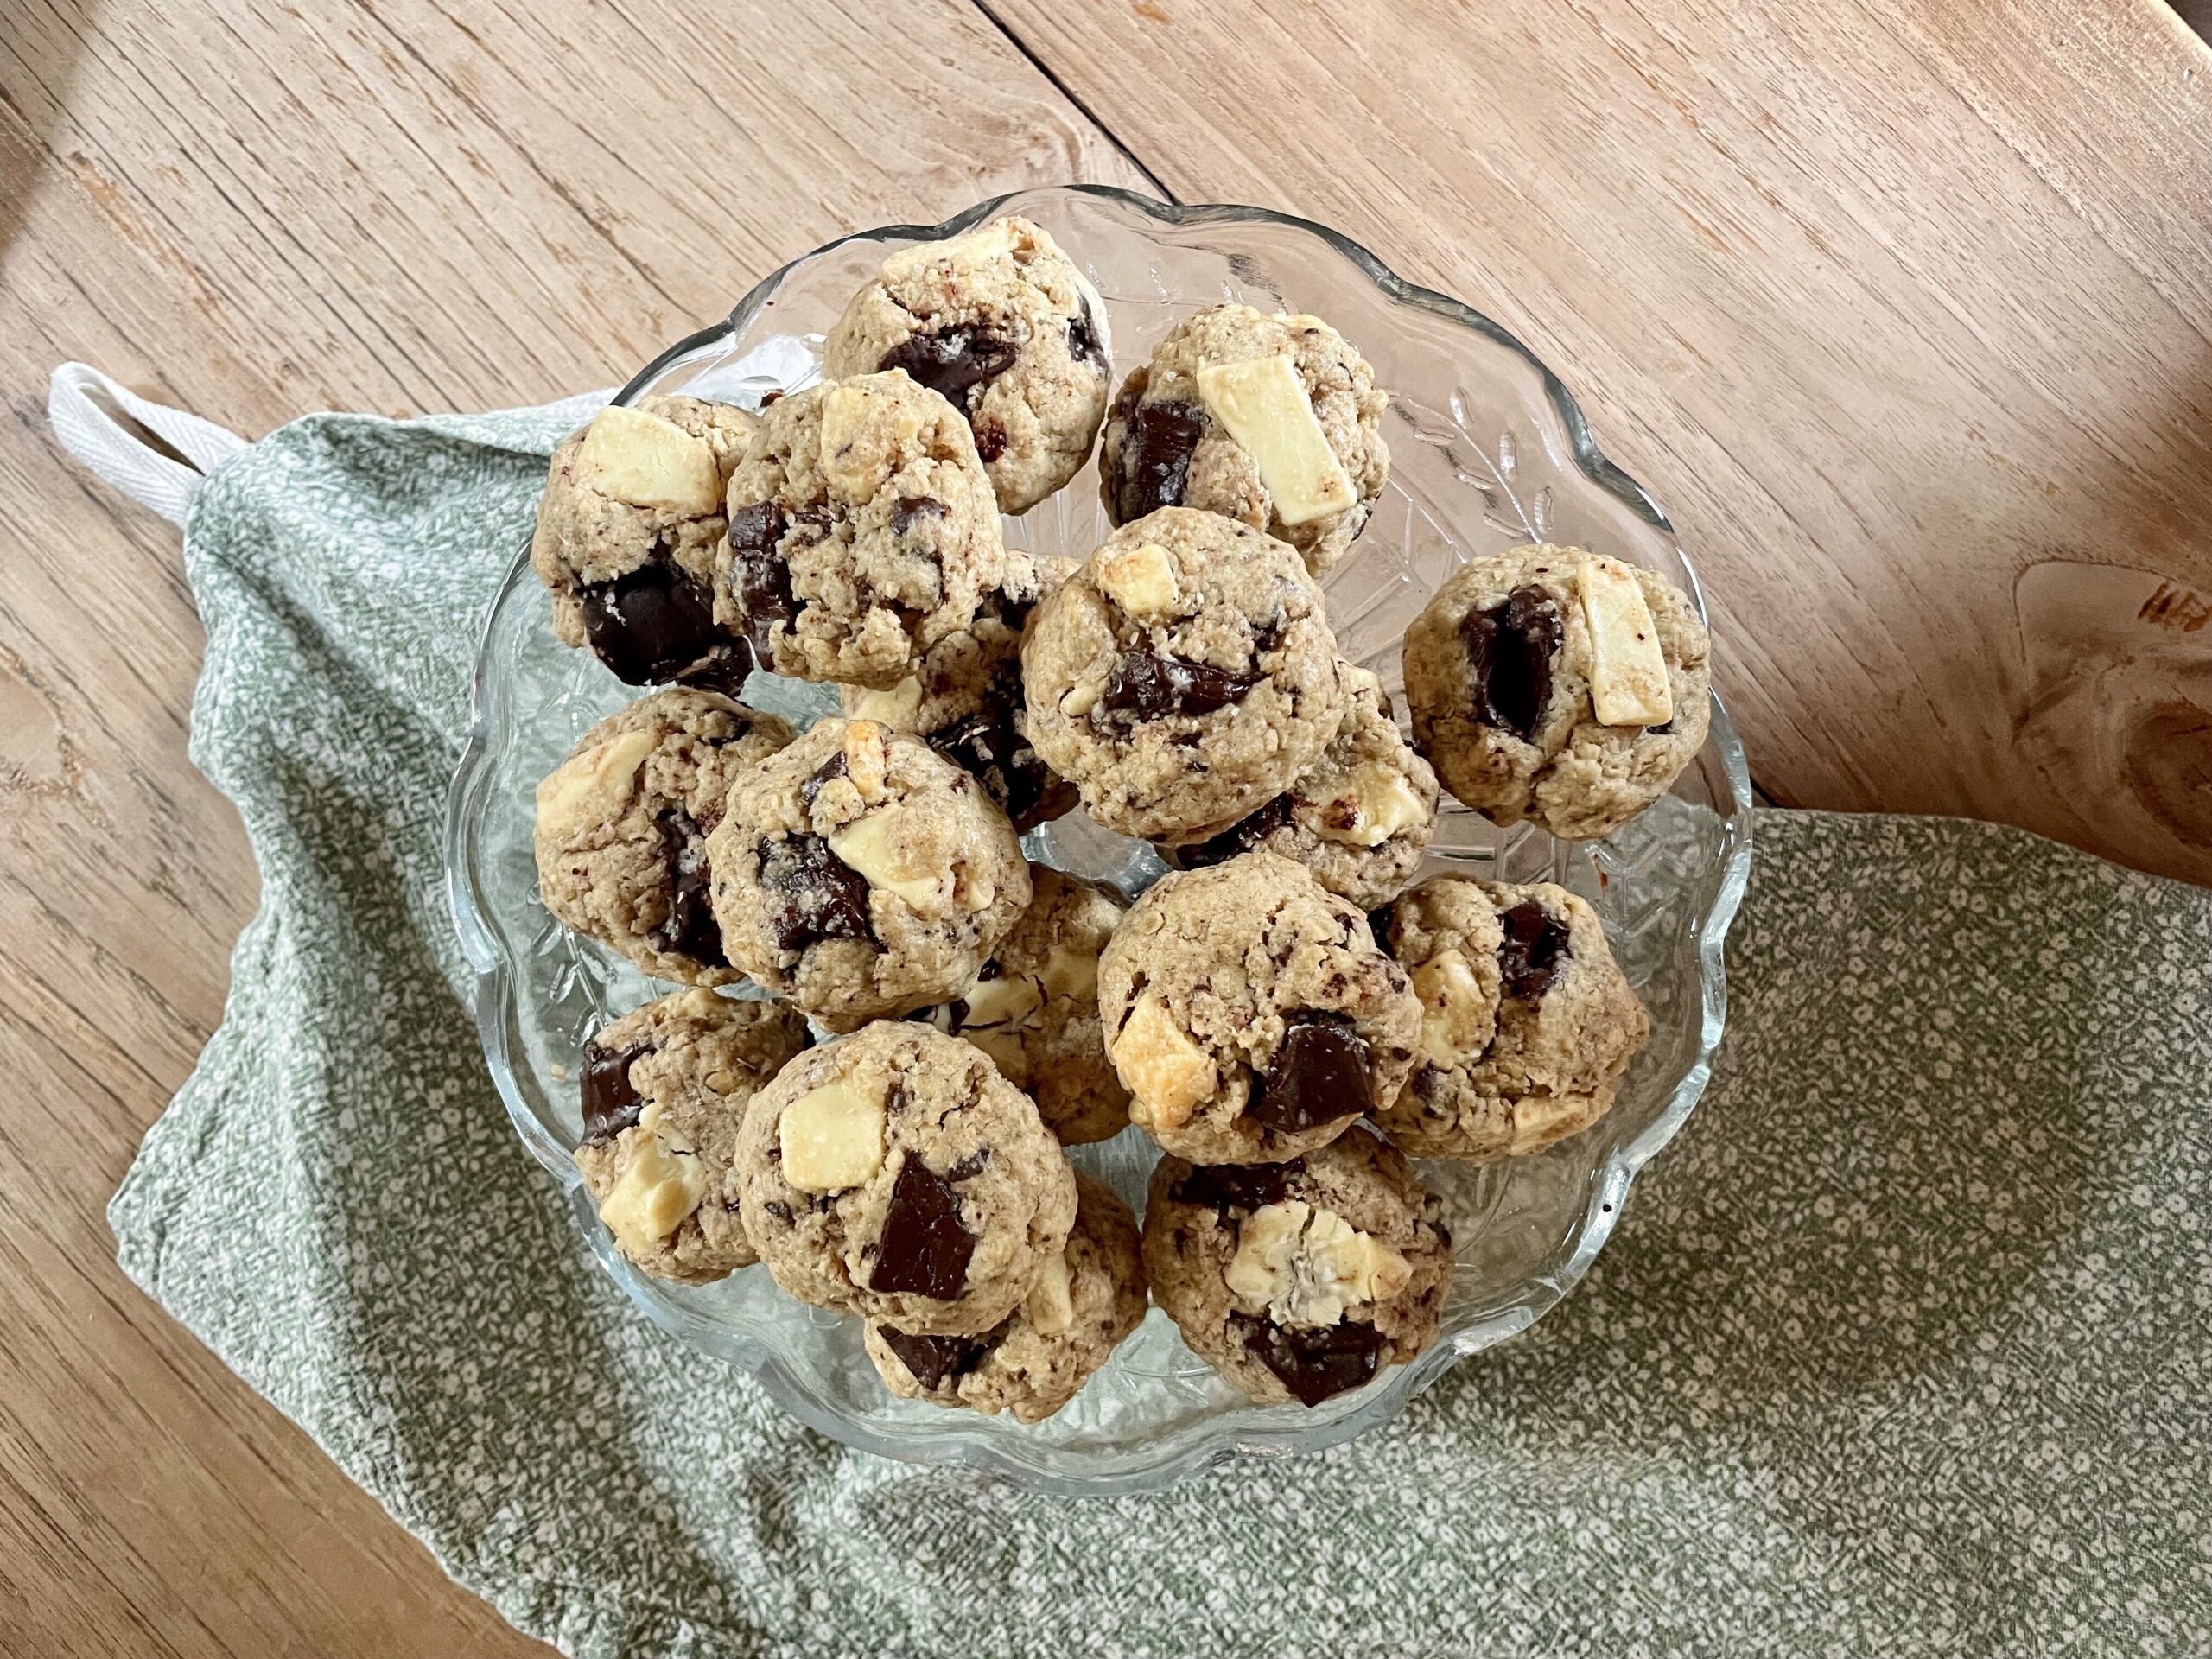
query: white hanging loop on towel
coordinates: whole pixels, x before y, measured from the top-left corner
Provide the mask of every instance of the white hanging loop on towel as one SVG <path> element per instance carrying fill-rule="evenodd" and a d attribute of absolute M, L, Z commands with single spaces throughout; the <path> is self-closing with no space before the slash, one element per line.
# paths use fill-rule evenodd
<path fill-rule="evenodd" d="M 54 369 L 50 378 L 48 415 L 56 439 L 105 483 L 181 527 L 192 499 L 209 471 L 247 447 L 246 439 L 197 416 L 143 399 L 91 365 L 72 361 Z M 118 410 L 160 438 L 191 465 L 185 465 L 148 443 L 115 417 Z"/>

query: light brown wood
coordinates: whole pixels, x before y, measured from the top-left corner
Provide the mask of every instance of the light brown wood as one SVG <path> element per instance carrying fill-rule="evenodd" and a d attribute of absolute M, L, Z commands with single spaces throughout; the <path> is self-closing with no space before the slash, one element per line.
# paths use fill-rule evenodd
<path fill-rule="evenodd" d="M 994 190 L 1075 175 L 1292 207 L 1343 226 L 1399 267 L 1498 315 L 1577 385 L 1609 447 L 1666 500 L 1712 580 L 1727 680 L 1762 779 L 1786 798 L 2004 816 L 2155 867 L 2207 874 L 2212 572 L 2206 553 L 2212 59 L 2155 0 L 2056 9 L 2012 0 L 1745 7 L 1709 0 L 1507 0 L 1484 7 L 1231 6 L 1224 0 L 847 1 L 838 5 L 373 0 L 341 9 L 11 0 L 0 35 L 0 1060 L 14 1086 L 0 1196 L 0 1648 L 50 1656 L 541 1652 L 464 1594 L 308 1443 L 120 1279 L 102 1211 L 136 1145 L 220 1016 L 227 951 L 256 891 L 238 822 L 183 758 L 200 639 L 170 530 L 84 480 L 44 431 L 45 371 L 71 356 L 251 434 L 320 405 L 401 412 L 526 403 L 615 378 L 795 252 L 858 224 L 939 216 Z"/>
<path fill-rule="evenodd" d="M 796 251 L 869 222 L 946 214 L 991 192 L 1075 176 L 1136 183 L 1137 173 L 972 6 L 883 0 L 834 7 L 433 3 L 429 0 L 276 9 L 10 0 L 0 36 L 0 1065 L 11 1086 L 0 1175 L 0 1651 L 47 1656 L 512 1655 L 542 1651 L 458 1588 L 317 1451 L 121 1278 L 102 1211 L 133 1152 L 220 1016 L 230 944 L 255 900 L 255 873 L 235 816 L 186 762 L 187 715 L 201 644 L 171 530 L 87 480 L 45 432 L 46 372 L 72 357 L 251 435 L 320 406 L 399 412 L 518 404 L 618 379 Z"/>
<path fill-rule="evenodd" d="M 1405 275 L 1459 296 L 1512 327 L 1581 395 L 1603 445 L 1664 503 L 1703 574 L 1719 620 L 1722 688 L 1745 730 L 1755 778 L 1783 804 L 1968 814 L 2013 822 L 2145 868 L 2212 882 L 2212 53 L 2162 4 L 1996 0 L 1844 0 L 1821 7 L 1702 0 L 1517 0 L 1319 8 L 1278 0 L 1006 0 L 997 15 L 1178 197 L 1282 206 L 1342 227 Z"/>

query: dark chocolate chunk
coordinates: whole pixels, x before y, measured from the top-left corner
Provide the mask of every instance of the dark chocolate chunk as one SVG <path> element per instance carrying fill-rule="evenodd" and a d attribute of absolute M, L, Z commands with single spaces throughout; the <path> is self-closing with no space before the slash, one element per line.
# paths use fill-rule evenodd
<path fill-rule="evenodd" d="M 1287 1194 L 1290 1179 L 1306 1168 L 1303 1160 L 1296 1158 L 1279 1164 L 1229 1165 L 1196 1167 L 1172 1189 L 1171 1195 L 1176 1201 L 1206 1205 L 1223 1211 L 1234 1207 L 1250 1211 L 1281 1200 Z"/>
<path fill-rule="evenodd" d="M 709 897 L 710 874 L 703 836 L 691 817 L 680 808 L 671 807 L 659 813 L 657 821 L 662 837 L 670 890 L 667 913 L 648 937 L 657 950 L 692 957 L 711 967 L 728 966 L 722 943 L 712 911 Z"/>
<path fill-rule="evenodd" d="M 1245 1113 L 1266 1128 L 1281 1133 L 1302 1132 L 1368 1111 L 1372 1106 L 1369 1047 L 1344 1015 L 1303 1010 L 1288 1017 L 1286 1033 L 1245 1107 Z"/>
<path fill-rule="evenodd" d="M 1231 671 L 1144 651 L 1122 652 L 1110 670 L 1098 705 L 1110 714 L 1125 714 L 1141 722 L 1178 714 L 1203 715 L 1240 700 L 1266 677 L 1257 671 Z"/>
<path fill-rule="evenodd" d="M 1371 1324 L 1344 1323 L 1321 1327 L 1287 1326 L 1244 1314 L 1231 1314 L 1231 1320 L 1243 1329 L 1246 1345 L 1303 1405 L 1310 1408 L 1365 1383 L 1377 1373 L 1384 1338 Z"/>
<path fill-rule="evenodd" d="M 1555 982 L 1569 957 L 1567 926 L 1535 900 L 1525 900 L 1503 913 L 1499 918 L 1504 935 L 1498 954 L 1505 994 L 1516 997 L 1538 997 Z"/>
<path fill-rule="evenodd" d="M 635 685 L 671 680 L 709 652 L 717 644 L 711 593 L 690 574 L 664 556 L 610 582 L 585 585 L 581 590 L 585 631 L 593 652 L 622 681 Z"/>
<path fill-rule="evenodd" d="M 901 1165 L 881 1230 L 869 1288 L 879 1293 L 918 1294 L 945 1300 L 961 1294 L 976 1241 L 962 1224 L 958 1198 L 949 1180 L 929 1169 L 918 1157 L 909 1155 Z"/>
<path fill-rule="evenodd" d="M 1197 405 L 1181 403 L 1139 403 L 1130 414 L 1113 459 L 1110 498 L 1116 524 L 1129 523 L 1160 507 L 1182 504 L 1191 461 L 1206 423 Z"/>
<path fill-rule="evenodd" d="M 753 665 L 750 645 L 743 639 L 727 639 L 719 640 L 677 677 L 682 684 L 734 697 L 740 695 Z"/>
<path fill-rule="evenodd" d="M 985 708 L 929 734 L 926 741 L 932 748 L 976 779 L 1019 830 L 1034 826 L 1025 820 L 1039 807 L 1054 780 L 1053 774 L 1014 725 L 1011 709 Z"/>
<path fill-rule="evenodd" d="M 918 520 L 925 518 L 943 518 L 948 511 L 943 501 L 932 497 L 900 496 L 896 501 L 892 516 L 892 526 L 894 535 L 905 536 Z"/>
<path fill-rule="evenodd" d="M 803 803 L 810 813 L 821 790 L 828 782 L 848 776 L 848 764 L 842 749 L 834 753 L 802 783 L 800 790 Z"/>
<path fill-rule="evenodd" d="M 1553 660 L 1564 636 L 1556 605 L 1542 588 L 1526 586 L 1513 592 L 1503 605 L 1484 612 L 1469 613 L 1460 629 L 1469 659 L 1476 715 L 1482 721 L 1510 731 L 1529 741 L 1541 722 L 1551 690 Z"/>
<path fill-rule="evenodd" d="M 580 1091 L 582 1118 L 587 1141 L 598 1141 L 610 1139 L 639 1122 L 643 1101 L 628 1077 L 631 1064 L 649 1052 L 648 1046 L 635 1046 L 619 1051 L 610 1051 L 588 1041 L 582 1050 L 582 1073 Z"/>
<path fill-rule="evenodd" d="M 781 1200 L 769 1200 L 764 1204 L 763 1208 L 766 1213 L 778 1221 L 787 1225 L 792 1223 L 794 1217 L 790 1205 Z"/>
<path fill-rule="evenodd" d="M 1017 345 L 982 328 L 963 327 L 935 333 L 913 334 L 887 352 L 878 365 L 879 371 L 903 370 L 917 383 L 935 391 L 964 411 L 970 407 L 969 394 L 989 383 L 1013 364 L 1018 353 Z"/>
<path fill-rule="evenodd" d="M 947 1179 L 957 1181 L 970 1179 L 978 1174 L 988 1165 L 990 1154 L 988 1147 L 979 1147 L 950 1166 L 947 1172 Z"/>
<path fill-rule="evenodd" d="M 1067 327 L 1067 342 L 1070 357 L 1075 361 L 1095 367 L 1103 377 L 1109 373 L 1108 358 L 1088 296 L 1079 296 L 1080 311 L 1078 315 L 1070 320 Z"/>
<path fill-rule="evenodd" d="M 823 940 L 870 938 L 867 880 L 837 858 L 823 837 L 799 835 L 760 843 L 761 881 L 767 895 L 766 918 L 780 950 L 798 951 Z"/>
<path fill-rule="evenodd" d="M 1174 860 L 1181 868 L 1198 868 L 1217 865 L 1255 849 L 1270 835 L 1290 822 L 1290 798 L 1283 795 L 1267 803 L 1253 813 L 1207 840 L 1175 849 Z"/>
<path fill-rule="evenodd" d="M 992 1346 L 992 1337 L 912 1335 L 882 1324 L 874 1327 L 884 1342 L 925 1390 L 933 1391 L 948 1380 L 969 1372 Z"/>
<path fill-rule="evenodd" d="M 732 554 L 729 580 L 731 595 L 757 655 L 764 665 L 772 662 L 768 642 L 774 625 L 791 623 L 799 609 L 792 588 L 789 566 L 779 550 L 787 526 L 784 513 L 773 502 L 760 502 L 740 508 L 730 515 L 728 538 Z"/>
<path fill-rule="evenodd" d="M 971 432 L 979 459 L 987 464 L 1000 459 L 1007 446 L 1008 435 L 1002 423 L 995 413 L 983 412 L 976 415 L 971 423 Z"/>

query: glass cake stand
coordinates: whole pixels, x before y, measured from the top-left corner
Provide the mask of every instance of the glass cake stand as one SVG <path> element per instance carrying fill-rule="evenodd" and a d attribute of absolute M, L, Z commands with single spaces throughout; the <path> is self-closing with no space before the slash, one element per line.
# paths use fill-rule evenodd
<path fill-rule="evenodd" d="M 498 591 L 477 662 L 473 723 L 451 795 L 445 850 L 453 912 L 476 979 L 475 1013 L 490 1071 L 524 1142 L 561 1181 L 601 1264 L 653 1321 L 751 1374 L 796 1417 L 846 1445 L 905 1460 L 973 1465 L 1025 1486 L 1080 1494 L 1163 1487 L 1230 1455 L 1306 1452 L 1348 1440 L 1387 1420 L 1460 1361 L 1523 1331 L 1573 1287 L 1609 1237 L 1637 1173 L 1678 1130 L 1704 1090 L 1726 1015 L 1723 942 L 1749 873 L 1751 799 L 1745 756 L 1716 699 L 1707 745 L 1668 798 L 1605 842 L 1560 842 L 1527 825 L 1503 831 L 1448 799 L 1424 871 L 1564 882 L 1598 907 L 1617 957 L 1651 1014 L 1653 1034 L 1601 1123 L 1541 1154 L 1479 1167 L 1425 1161 L 1422 1175 L 1444 1198 L 1459 1260 L 1439 1341 L 1418 1359 L 1315 1408 L 1255 1406 L 1190 1353 L 1157 1307 L 1071 1405 L 1038 1426 L 893 1398 L 862 1352 L 860 1322 L 793 1301 L 758 1267 L 699 1288 L 642 1276 L 611 1249 L 569 1155 L 582 1134 L 575 1068 L 581 1041 L 602 1022 L 668 988 L 555 923 L 538 900 L 531 844 L 534 786 L 588 726 L 634 696 L 586 652 L 563 648 L 524 549 Z M 626 387 L 620 399 L 678 391 L 748 406 L 816 378 L 823 335 L 893 247 L 949 236 L 1004 212 L 1046 226 L 1106 298 L 1117 381 L 1179 317 L 1224 298 L 1326 317 L 1366 355 L 1387 391 L 1391 477 L 1366 531 L 1322 584 L 1344 655 L 1376 671 L 1402 710 L 1400 643 L 1406 625 L 1458 564 L 1534 540 L 1576 544 L 1658 570 L 1704 605 L 1694 573 L 1652 499 L 1600 454 L 1571 394 L 1520 342 L 1466 305 L 1402 281 L 1364 249 L 1320 226 L 1253 207 L 1168 206 L 1111 188 L 1063 186 L 986 201 L 938 226 L 889 226 L 831 243 L 766 277 L 719 324 L 673 346 Z M 1077 813 L 1027 837 L 1031 857 L 1140 891 L 1162 868 L 1148 848 L 1108 833 Z M 1106 534 L 1094 461 L 1063 491 L 1005 526 L 1010 543 L 1083 558 Z M 1111 1182 L 1140 1211 L 1154 1148 L 1135 1130 L 1071 1155 Z M 805 720 L 835 709 L 833 691 L 755 673 L 746 700 Z"/>

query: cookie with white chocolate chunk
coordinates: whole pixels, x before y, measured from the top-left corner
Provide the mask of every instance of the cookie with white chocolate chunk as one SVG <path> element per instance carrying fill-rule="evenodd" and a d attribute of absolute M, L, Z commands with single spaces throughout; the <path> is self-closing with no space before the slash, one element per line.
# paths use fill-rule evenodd
<path fill-rule="evenodd" d="M 1389 451 L 1378 427 L 1388 401 L 1363 357 L 1327 323 L 1313 315 L 1270 315 L 1238 302 L 1210 306 L 1178 323 L 1122 385 L 1109 414 L 1101 448 L 1101 493 L 1110 522 L 1126 524 L 1167 505 L 1222 513 L 1291 544 L 1317 576 L 1339 560 L 1363 526 L 1388 475 Z"/>
<path fill-rule="evenodd" d="M 1658 575 L 1578 549 L 1543 544 L 1471 562 L 1441 587 L 1407 631 L 1402 656 L 1416 741 L 1452 795 L 1502 826 L 1533 818 L 1558 836 L 1583 840 L 1611 834 L 1667 791 L 1702 747 L 1708 727 L 1709 637 L 1688 597 Z"/>
<path fill-rule="evenodd" d="M 552 458 L 531 546 L 532 567 L 552 596 L 556 634 L 567 646 L 588 647 L 620 678 L 634 685 L 681 680 L 732 693 L 741 690 L 753 661 L 744 639 L 718 627 L 714 617 L 714 566 L 726 532 L 725 488 L 753 431 L 753 417 L 734 406 L 684 397 L 651 395 L 634 406 L 611 405 L 560 445 Z"/>
<path fill-rule="evenodd" d="M 789 722 L 713 691 L 674 686 L 642 698 L 590 728 L 536 791 L 534 848 L 542 901 L 562 924 L 610 946 L 654 977 L 708 986 L 740 977 L 727 957 L 709 906 L 706 837 L 719 823 L 732 785 L 793 739 Z"/>
<path fill-rule="evenodd" d="M 896 372 L 823 383 L 780 398 L 766 409 L 727 491 L 728 534 L 715 564 L 715 618 L 723 629 L 748 638 L 760 668 L 805 680 L 890 687 L 912 672 L 924 652 L 972 624 L 988 595 L 1007 586 L 1010 569 L 995 501 L 965 421 L 940 395 Z"/>
<path fill-rule="evenodd" d="M 1403 970 L 1376 946 L 1360 909 L 1320 887 L 1301 864 L 1262 850 L 1216 868 L 1164 876 L 1137 901 L 1100 957 L 1098 989 L 1108 1052 L 1131 1096 L 1130 1117 L 1166 1150 L 1199 1163 L 1275 1162 L 1317 1148 L 1346 1132 L 1360 1116 L 1394 1098 L 1413 1066 L 1421 1014 Z"/>
<path fill-rule="evenodd" d="M 1061 1255 L 1047 1260 L 1035 1286 L 1018 1309 L 993 1330 L 976 1336 L 920 1336 L 880 1322 L 868 1325 L 865 1348 L 887 1386 L 896 1395 L 994 1414 L 1005 1410 L 1024 1424 L 1044 1421 L 1070 1402 L 1143 1319 L 1147 1304 L 1138 1226 L 1128 1208 L 1111 1189 L 1090 1177 L 1077 1174 L 1077 1217 Z"/>
<path fill-rule="evenodd" d="M 806 1024 L 795 1010 L 774 1003 L 722 997 L 707 990 L 690 990 L 649 1002 L 600 1029 L 582 1046 L 579 1079 L 584 1137 L 573 1155 L 601 1218 L 623 1256 L 647 1274 L 683 1283 L 708 1283 L 758 1260 L 742 1227 L 734 1153 L 744 1112 L 751 1096 L 807 1045 Z"/>
<path fill-rule="evenodd" d="M 1402 1154 L 1361 1128 L 1287 1163 L 1198 1168 L 1175 1156 L 1162 1157 L 1152 1174 L 1143 1230 L 1143 1257 L 1154 1294 L 1195 1353 L 1262 1404 L 1297 1402 L 1309 1408 L 1365 1384 L 1389 1365 L 1408 1362 L 1434 1341 L 1454 1264 L 1440 1201 L 1422 1186 Z"/>
<path fill-rule="evenodd" d="M 1418 1063 L 1404 1090 L 1371 1116 L 1384 1133 L 1411 1155 L 1487 1161 L 1538 1152 L 1595 1123 L 1612 1108 L 1621 1076 L 1649 1035 L 1649 1018 L 1612 956 L 1596 912 L 1579 896 L 1555 884 L 1508 885 L 1441 874 L 1406 893 L 1377 918 L 1377 938 L 1408 972 L 1423 1014 Z"/>
<path fill-rule="evenodd" d="M 945 1000 L 968 986 L 1031 902 L 1030 871 L 1011 825 L 975 779 L 917 738 L 870 721 L 828 718 L 734 785 L 708 848 L 713 910 L 730 963 L 836 1032 Z"/>
<path fill-rule="evenodd" d="M 1027 734 L 1047 764 L 1077 786 L 1089 815 L 1116 832 L 1168 842 L 1200 839 L 1273 799 L 1319 757 L 1343 722 L 1346 695 L 1320 593 L 1289 546 L 1218 515 L 1171 506 L 1117 530 L 1036 609 L 1021 646 Z"/>
<path fill-rule="evenodd" d="M 1073 1173 L 1031 1103 L 975 1047 L 914 1022 L 877 1021 L 850 1037 L 804 1052 L 750 1101 L 736 1149 L 745 1231 L 780 1287 L 805 1302 L 882 1320 L 912 1335 L 952 1336 L 987 1333 L 1022 1305 L 1065 1247 L 1077 1204 Z"/>
<path fill-rule="evenodd" d="M 1164 856 L 1179 868 L 1202 868 L 1260 848 L 1305 863 L 1323 886 L 1367 911 L 1378 907 L 1403 889 L 1420 865 L 1435 829 L 1439 788 L 1432 766 L 1407 743 L 1392 716 L 1390 703 L 1375 674 L 1347 664 L 1341 670 L 1351 698 L 1344 723 L 1320 758 L 1285 793 L 1203 842 L 1164 849 Z"/>

